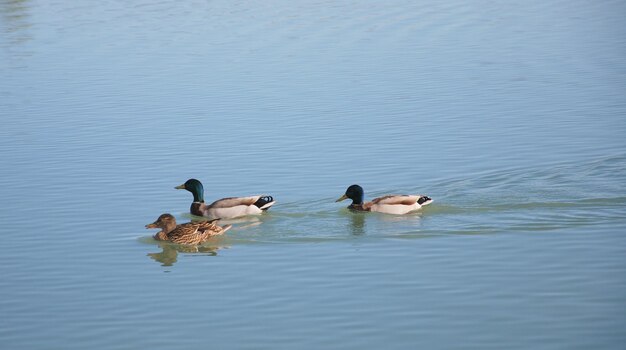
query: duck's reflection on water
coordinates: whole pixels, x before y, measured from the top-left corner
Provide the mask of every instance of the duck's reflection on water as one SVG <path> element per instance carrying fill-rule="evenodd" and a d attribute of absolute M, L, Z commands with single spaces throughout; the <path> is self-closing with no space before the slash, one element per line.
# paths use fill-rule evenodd
<path fill-rule="evenodd" d="M 420 211 L 416 212 L 412 212 L 407 214 L 401 215 L 392 215 L 384 214 L 378 215 L 380 219 L 384 222 L 392 222 L 390 223 L 399 222 L 410 222 L 419 223 L 422 218 L 422 213 L 423 212 Z"/>
<path fill-rule="evenodd" d="M 350 221 L 348 226 L 352 235 L 361 235 L 365 234 L 365 225 L 366 227 L 365 218 L 365 214 L 363 213 L 351 213 L 350 217 Z"/>
<path fill-rule="evenodd" d="M 158 245 L 162 250 L 161 252 L 147 254 L 150 258 L 162 264 L 162 266 L 173 266 L 177 262 L 179 253 L 200 254 L 210 256 L 216 256 L 218 250 L 224 248 L 224 246 L 216 245 L 208 245 L 190 246 L 173 244 L 168 242 L 159 242 Z"/>

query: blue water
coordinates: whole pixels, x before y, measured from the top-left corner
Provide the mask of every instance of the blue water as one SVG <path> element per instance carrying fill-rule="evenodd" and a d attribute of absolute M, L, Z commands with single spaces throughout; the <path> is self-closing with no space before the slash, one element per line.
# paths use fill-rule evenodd
<path fill-rule="evenodd" d="M 433 349 L 557 349 L 622 348 L 625 341 L 626 273 L 626 27 L 622 26 L 626 5 L 620 1 L 528 1 L 521 3 L 478 1 L 332 1 L 105 1 L 84 3 L 68 1 L 0 0 L 0 231 L 4 248 L 0 260 L 0 344 L 6 349 L 206 349 L 428 348 Z M 173 189 L 192 176 L 203 181 L 207 199 L 268 193 L 278 200 L 267 214 L 237 221 L 227 235 L 191 249 L 155 242 L 143 226 L 167 211 L 186 222 L 191 194 Z M 366 199 L 389 193 L 422 193 L 436 200 L 421 212 L 405 216 L 351 213 L 335 200 L 353 182 L 364 186 Z"/>

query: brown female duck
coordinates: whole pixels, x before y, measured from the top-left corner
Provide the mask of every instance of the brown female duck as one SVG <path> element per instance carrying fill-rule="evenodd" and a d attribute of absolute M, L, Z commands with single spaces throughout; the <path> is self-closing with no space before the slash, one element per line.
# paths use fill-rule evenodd
<path fill-rule="evenodd" d="M 174 216 L 167 213 L 159 216 L 156 221 L 145 226 L 147 229 L 160 227 L 161 231 L 154 235 L 154 239 L 164 241 L 169 241 L 176 244 L 195 245 L 201 244 L 211 237 L 223 234 L 230 229 L 233 225 L 227 225 L 222 227 L 216 224 L 217 219 L 201 222 L 193 222 L 177 225 Z"/>

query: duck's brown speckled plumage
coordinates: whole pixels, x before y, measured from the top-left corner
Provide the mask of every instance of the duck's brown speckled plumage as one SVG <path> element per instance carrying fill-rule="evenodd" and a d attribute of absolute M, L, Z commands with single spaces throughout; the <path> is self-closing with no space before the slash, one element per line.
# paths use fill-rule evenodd
<path fill-rule="evenodd" d="M 163 230 L 154 235 L 155 240 L 168 241 L 178 244 L 193 245 L 201 244 L 211 237 L 223 234 L 233 226 L 227 225 L 223 227 L 216 224 L 217 219 L 209 221 L 184 223 L 184 224 L 177 225 L 174 217 L 170 214 L 163 214 L 153 223 L 146 225 L 146 228 L 160 228 Z"/>

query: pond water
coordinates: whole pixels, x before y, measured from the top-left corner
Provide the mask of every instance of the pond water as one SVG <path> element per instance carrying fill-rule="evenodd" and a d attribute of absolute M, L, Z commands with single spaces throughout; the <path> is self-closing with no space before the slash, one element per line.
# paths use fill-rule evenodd
<path fill-rule="evenodd" d="M 390 1 L 101 1 L 97 2 L 0 0 L 0 180 L 3 253 L 0 257 L 0 342 L 5 349 L 204 349 L 210 347 L 225 349 L 408 349 L 557 349 L 621 348 L 626 340 L 626 59 L 625 4 L 620 1 Z M 237 221 L 227 235 L 192 249 L 155 242 L 144 226 L 166 211 L 186 222 L 192 195 L 173 188 L 193 176 L 203 181 L 208 201 L 229 196 L 271 194 L 278 203 L 262 216 Z M 423 193 L 435 199 L 424 211 L 404 216 L 352 213 L 334 201 L 354 182 L 364 186 L 366 199 L 389 193 Z"/>

